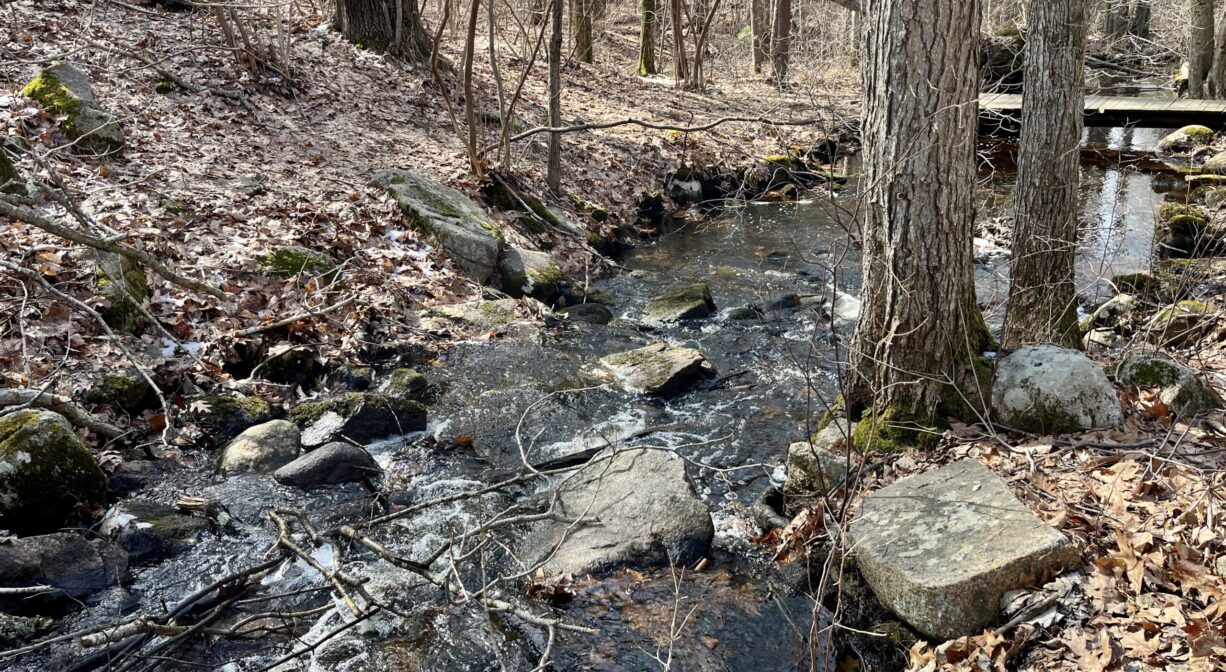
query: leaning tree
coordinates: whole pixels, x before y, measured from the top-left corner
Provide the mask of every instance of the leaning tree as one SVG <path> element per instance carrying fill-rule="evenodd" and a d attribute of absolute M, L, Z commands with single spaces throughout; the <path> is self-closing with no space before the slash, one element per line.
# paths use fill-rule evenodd
<path fill-rule="evenodd" d="M 975 302 L 972 249 L 979 66 L 980 0 L 865 0 L 862 72 L 865 105 L 862 127 L 864 148 L 863 281 L 861 312 L 851 344 L 843 403 L 849 417 L 859 420 L 856 437 L 862 449 L 889 448 L 896 442 L 923 446 L 938 435 L 930 431 L 947 414 L 963 414 L 967 395 L 983 398 L 965 383 L 976 381 L 980 354 L 992 341 Z"/>
<path fill-rule="evenodd" d="M 423 24 L 417 0 L 337 0 L 333 26 L 348 40 L 369 49 L 420 62 L 429 59 L 432 53 L 432 41 Z"/>
<path fill-rule="evenodd" d="M 1083 124 L 1085 31 L 1086 0 L 1030 0 L 1025 61 L 1026 90 L 1022 107 L 1022 121 L 1012 238 L 1012 275 L 1003 338 L 1006 349 L 1029 343 L 1048 342 L 1075 347 L 1079 344 L 1074 268 L 1080 206 L 1078 201 L 1079 155 Z"/>

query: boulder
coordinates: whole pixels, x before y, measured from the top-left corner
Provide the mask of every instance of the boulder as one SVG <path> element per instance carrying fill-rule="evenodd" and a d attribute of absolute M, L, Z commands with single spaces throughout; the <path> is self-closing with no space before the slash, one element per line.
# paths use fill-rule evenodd
<path fill-rule="evenodd" d="M 1184 419 L 1206 414 L 1212 411 L 1226 407 L 1226 402 L 1203 375 L 1192 373 L 1163 388 L 1159 398 L 1176 416 Z"/>
<path fill-rule="evenodd" d="M 502 290 L 513 297 L 529 296 L 550 304 L 559 294 L 560 286 L 566 279 L 559 266 L 548 253 L 512 247 L 506 247 L 499 258 L 499 272 Z"/>
<path fill-rule="evenodd" d="M 1222 174 L 1226 173 L 1226 152 L 1220 152 L 1214 154 L 1206 160 L 1201 169 L 1203 173 L 1214 174 Z"/>
<path fill-rule="evenodd" d="M 89 154 L 106 155 L 118 153 L 125 147 L 123 133 L 118 118 L 98 107 L 88 76 L 75 66 L 68 63 L 60 63 L 44 70 L 23 88 L 22 94 L 40 103 L 47 112 L 65 118 L 64 128 L 78 151 Z"/>
<path fill-rule="evenodd" d="M 421 401 L 424 394 L 429 386 L 427 378 L 412 368 L 403 367 L 392 370 L 379 386 L 378 391 L 382 394 L 395 399 Z"/>
<path fill-rule="evenodd" d="M 328 373 L 326 377 L 326 384 L 329 388 L 353 391 L 366 391 L 372 386 L 374 377 L 373 369 L 368 366 L 340 364 L 334 366 Z"/>
<path fill-rule="evenodd" d="M 325 285 L 334 282 L 339 272 L 339 268 L 335 260 L 323 253 L 299 246 L 286 246 L 255 257 L 258 264 L 271 275 L 287 278 L 303 274 L 319 277 Z"/>
<path fill-rule="evenodd" d="M 17 608 L 28 609 L 39 606 L 42 602 L 58 602 L 66 599 L 79 600 L 121 582 L 128 575 L 127 559 L 123 551 L 102 540 L 90 541 L 79 535 L 67 533 L 55 533 L 16 539 L 12 538 L 0 541 L 0 588 L 21 587 L 40 585 L 52 587 L 52 591 L 33 597 L 29 595 L 0 596 L 0 612 Z"/>
<path fill-rule="evenodd" d="M 425 312 L 424 326 L 430 331 L 445 331 L 450 325 L 465 329 L 492 330 L 505 327 L 519 319 L 519 304 L 513 299 L 471 301 L 434 307 Z"/>
<path fill-rule="evenodd" d="M 543 567 L 546 577 L 564 573 L 596 573 L 624 566 L 648 567 L 673 563 L 677 566 L 690 565 L 707 552 L 714 534 L 713 523 L 705 505 L 697 496 L 687 475 L 684 461 L 671 453 L 656 450 L 634 449 L 596 458 L 564 483 L 558 490 L 557 519 L 544 523 L 528 535 L 524 554 L 537 556 L 528 563 L 546 559 Z"/>
<path fill-rule="evenodd" d="M 579 304 L 558 308 L 555 312 L 564 316 L 571 321 L 602 325 L 608 324 L 614 317 L 612 311 L 605 305 L 598 303 L 579 303 Z"/>
<path fill-rule="evenodd" d="M 1176 301 L 1184 290 L 1173 276 L 1166 273 L 1147 271 L 1138 271 L 1130 273 L 1117 275 L 1112 279 L 1112 283 L 1121 293 L 1130 294 L 1148 301 Z"/>
<path fill-rule="evenodd" d="M 322 369 L 315 349 L 309 346 L 285 344 L 273 345 L 264 361 L 257 367 L 256 373 L 262 378 L 274 383 L 310 390 L 315 386 L 315 381 Z"/>
<path fill-rule="evenodd" d="M 716 306 L 712 298 L 709 287 L 704 283 L 697 283 L 672 290 L 652 300 L 648 305 L 645 312 L 645 321 L 652 323 L 663 323 L 706 318 L 716 311 Z"/>
<path fill-rule="evenodd" d="M 701 379 L 715 374 L 715 369 L 699 350 L 675 346 L 660 342 L 634 350 L 608 355 L 599 361 L 626 388 L 632 391 L 657 396 L 670 396 L 682 393 Z"/>
<path fill-rule="evenodd" d="M 184 514 L 172 507 L 149 500 L 133 499 L 118 503 L 109 510 L 98 525 L 98 532 L 127 552 L 131 564 L 144 564 L 157 562 L 185 551 L 195 544 L 210 525 L 207 519 Z"/>
<path fill-rule="evenodd" d="M 1193 371 L 1162 352 L 1146 348 L 1137 348 L 1124 353 L 1116 367 L 1115 378 L 1121 384 L 1143 388 L 1162 387 L 1173 384 L 1186 376 L 1193 375 Z"/>
<path fill-rule="evenodd" d="M 219 470 L 225 474 L 248 473 L 270 473 L 283 465 L 292 461 L 298 456 L 300 448 L 300 431 L 294 423 L 284 420 L 273 420 L 249 428 L 243 432 L 226 447 L 219 463 Z"/>
<path fill-rule="evenodd" d="M 189 399 L 186 415 L 194 423 L 216 444 L 220 445 L 234 438 L 249 427 L 272 420 L 272 410 L 268 402 L 253 396 L 206 395 Z"/>
<path fill-rule="evenodd" d="M 1065 433 L 1118 426 L 1124 421 L 1121 406 L 1114 390 L 1102 369 L 1078 351 L 1050 345 L 1039 345 L 1020 348 L 1000 361 L 997 367 L 991 395 L 992 406 L 996 419 L 1008 427 L 1040 434 Z"/>
<path fill-rule="evenodd" d="M 1134 316 L 1140 306 L 1136 295 L 1121 293 L 1105 302 L 1094 311 L 1082 326 L 1087 330 L 1096 329 L 1105 329 L 1119 331 L 1130 331 L 1134 321 Z"/>
<path fill-rule="evenodd" d="M 322 486 L 360 481 L 378 475 L 382 471 L 373 458 L 362 448 L 348 443 L 340 442 L 333 442 L 307 453 L 276 470 L 273 475 L 276 480 L 282 484 L 307 490 Z"/>
<path fill-rule="evenodd" d="M 1202 337 L 1212 325 L 1214 312 L 1212 308 L 1203 302 L 1194 300 L 1183 300 L 1164 308 L 1156 313 L 1145 326 L 1146 335 L 1150 341 L 1160 345 L 1179 346 L 1195 341 Z"/>
<path fill-rule="evenodd" d="M 144 271 L 134 262 L 125 256 L 106 252 L 96 253 L 96 272 L 95 285 L 98 292 L 107 302 L 99 311 L 105 322 L 115 331 L 139 335 L 148 322 L 140 307 L 152 297 Z"/>
<path fill-rule="evenodd" d="M 1158 144 L 1158 150 L 1165 152 L 1187 152 L 1211 144 L 1214 138 L 1214 132 L 1207 127 L 1199 125 L 1189 125 L 1172 132 L 1161 139 Z"/>
<path fill-rule="evenodd" d="M 106 404 L 131 414 L 137 414 L 146 409 L 155 406 L 158 402 L 148 381 L 136 369 L 128 369 L 118 373 L 104 374 L 99 384 L 87 391 L 84 398 L 88 404 Z"/>
<path fill-rule="evenodd" d="M 44 410 L 24 409 L 0 415 L 0 529 L 7 529 L 20 534 L 34 534 L 60 529 L 77 510 L 86 510 L 105 501 L 107 485 L 106 476 L 90 452 L 78 439 L 71 424 L 59 414 Z"/>
<path fill-rule="evenodd" d="M 300 403 L 291 410 L 290 416 L 303 430 L 301 437 L 302 445 L 309 450 L 343 438 L 362 444 L 382 438 L 426 429 L 427 413 L 425 407 L 415 401 L 369 392 L 348 392 L 319 401 Z"/>
<path fill-rule="evenodd" d="M 1099 352 L 1116 349 L 1125 344 L 1126 339 L 1113 329 L 1099 328 L 1095 329 L 1091 329 L 1084 334 L 1082 338 L 1082 346 L 1084 350 L 1094 352 Z"/>
<path fill-rule="evenodd" d="M 856 457 L 854 450 L 849 451 L 853 424 L 842 418 L 835 418 L 824 429 L 813 436 L 811 440 L 792 443 L 788 448 L 787 461 L 787 474 L 783 489 L 785 512 L 791 514 L 807 506 L 827 493 L 842 486 Z"/>
<path fill-rule="evenodd" d="M 486 282 L 495 273 L 503 246 L 503 239 L 499 228 L 479 206 L 458 191 L 426 177 L 405 170 L 390 170 L 376 175 L 374 185 L 387 191 L 397 203 L 407 224 L 434 239 L 466 275 L 478 282 Z"/>
<path fill-rule="evenodd" d="M 1012 494 L 1005 482 L 975 460 L 965 460 L 899 481 L 871 495 L 864 501 L 862 513 L 850 525 L 849 538 L 861 573 L 882 603 L 925 635 L 941 641 L 980 633 L 995 622 L 1000 599 L 1006 592 L 1040 583 L 1049 571 L 1078 563 L 1077 547 L 1061 533 L 1042 522 Z"/>

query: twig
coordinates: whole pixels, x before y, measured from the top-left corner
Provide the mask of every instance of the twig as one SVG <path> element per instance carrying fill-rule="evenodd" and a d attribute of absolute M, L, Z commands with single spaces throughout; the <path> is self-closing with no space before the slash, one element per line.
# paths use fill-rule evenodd
<path fill-rule="evenodd" d="M 249 336 L 273 330 L 300 321 L 329 314 L 354 303 L 359 298 L 355 295 L 344 300 L 319 309 L 304 311 L 269 324 L 251 327 L 233 332 L 232 336 L 238 337 Z"/>
<path fill-rule="evenodd" d="M 49 409 L 63 416 L 73 424 L 87 429 L 111 440 L 125 434 L 124 430 L 98 419 L 75 404 L 70 398 L 35 389 L 17 388 L 15 389 L 0 389 L 0 408 L 17 405 L 26 405 Z"/>

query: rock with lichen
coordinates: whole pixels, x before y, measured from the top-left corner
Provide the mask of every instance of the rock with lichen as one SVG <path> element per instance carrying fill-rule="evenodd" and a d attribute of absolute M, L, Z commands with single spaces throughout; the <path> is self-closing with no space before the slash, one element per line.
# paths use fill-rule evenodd
<path fill-rule="evenodd" d="M 1149 348 L 1136 348 L 1124 354 L 1116 368 L 1116 379 L 1122 384 L 1144 388 L 1162 388 L 1158 399 L 1177 417 L 1193 417 L 1223 407 L 1223 399 L 1204 376 L 1175 360 L 1165 353 Z"/>
<path fill-rule="evenodd" d="M 429 385 L 426 377 L 412 368 L 400 367 L 389 372 L 378 388 L 378 392 L 392 398 L 403 400 L 421 401 Z"/>
<path fill-rule="evenodd" d="M 566 277 L 559 266 L 547 253 L 531 250 L 509 247 L 502 252 L 499 261 L 499 272 L 502 290 L 514 297 L 530 296 L 546 303 L 552 303 L 559 295 L 561 283 L 566 282 Z"/>
<path fill-rule="evenodd" d="M 712 298 L 709 286 L 704 283 L 697 283 L 674 289 L 653 299 L 645 309 L 644 320 L 650 323 L 664 323 L 706 318 L 716 311 L 716 306 Z"/>
<path fill-rule="evenodd" d="M 1207 146 L 1212 143 L 1214 136 L 1213 129 L 1200 125 L 1188 125 L 1176 130 L 1162 138 L 1158 144 L 1158 150 L 1165 152 L 1185 152 Z"/>
<path fill-rule="evenodd" d="M 280 467 L 296 458 L 300 451 L 300 431 L 294 423 L 286 420 L 273 420 L 248 428 L 225 447 L 218 465 L 219 471 L 227 475 L 241 473 L 270 473 Z"/>
<path fill-rule="evenodd" d="M 99 252 L 95 255 L 96 263 L 95 287 L 106 303 L 99 311 L 107 325 L 118 332 L 138 334 L 146 327 L 148 321 L 141 307 L 153 296 L 144 272 L 137 263 L 127 257 L 107 252 Z"/>
<path fill-rule="evenodd" d="M 1192 342 L 1202 337 L 1212 325 L 1214 310 L 1206 303 L 1196 300 L 1183 300 L 1161 309 L 1146 323 L 1144 330 L 1150 341 L 1160 345 L 1178 346 Z"/>
<path fill-rule="evenodd" d="M 397 398 L 374 392 L 348 392 L 318 401 L 300 403 L 290 411 L 290 418 L 303 428 L 301 437 L 302 445 L 309 450 L 331 442 L 348 440 L 363 444 L 378 439 L 426 429 L 427 411 L 423 405 L 415 401 Z"/>
<path fill-rule="evenodd" d="M 116 116 L 102 109 L 97 103 L 88 77 L 73 64 L 61 63 L 44 70 L 23 88 L 22 94 L 40 103 L 48 113 L 64 118 L 64 127 L 78 151 L 96 155 L 109 155 L 121 152 L 125 143 L 122 129 Z"/>
<path fill-rule="evenodd" d="M 8 413 L 0 417 L 0 529 L 8 529 L 21 534 L 36 534 L 61 528 L 76 512 L 85 511 L 105 501 L 107 484 L 105 475 L 90 452 L 78 439 L 73 428 L 65 418 L 51 411 L 27 409 Z"/>
<path fill-rule="evenodd" d="M 182 513 L 173 507 L 143 499 L 131 499 L 116 504 L 104 516 L 98 525 L 97 532 L 128 553 L 129 561 L 135 565 L 156 562 L 188 550 L 211 526 L 207 519 Z"/>
<path fill-rule="evenodd" d="M 792 443 L 788 448 L 787 461 L 787 474 L 783 489 L 785 513 L 792 514 L 822 498 L 825 494 L 843 485 L 858 454 L 852 449 L 852 424 L 845 419 L 837 417 L 809 440 Z"/>
<path fill-rule="evenodd" d="M 696 349 L 675 346 L 665 343 L 655 343 L 645 347 L 606 356 L 599 363 L 606 369 L 626 388 L 633 391 L 655 396 L 672 396 L 682 393 L 703 378 L 713 376 L 715 372 L 714 366 Z"/>
<path fill-rule="evenodd" d="M 222 444 L 236 437 L 249 427 L 272 420 L 272 407 L 265 401 L 257 397 L 240 395 L 207 395 L 189 399 L 186 415 L 205 434 L 216 444 Z"/>
<path fill-rule="evenodd" d="M 132 414 L 138 413 L 156 404 L 157 400 L 148 381 L 136 369 L 130 369 L 115 373 L 104 374 L 99 383 L 86 392 L 84 399 L 88 404 L 106 404 Z"/>
<path fill-rule="evenodd" d="M 486 282 L 495 273 L 503 246 L 503 239 L 500 229 L 479 206 L 463 194 L 430 178 L 406 170 L 388 170 L 376 176 L 372 184 L 387 191 L 397 203 L 407 224 L 436 241 L 463 272 L 477 282 Z"/>
<path fill-rule="evenodd" d="M 1118 397 L 1102 369 L 1080 352 L 1051 345 L 1039 345 L 1020 348 L 999 361 L 991 393 L 991 406 L 997 420 L 1006 427 L 1039 434 L 1058 434 L 1119 426 L 1124 420 Z"/>

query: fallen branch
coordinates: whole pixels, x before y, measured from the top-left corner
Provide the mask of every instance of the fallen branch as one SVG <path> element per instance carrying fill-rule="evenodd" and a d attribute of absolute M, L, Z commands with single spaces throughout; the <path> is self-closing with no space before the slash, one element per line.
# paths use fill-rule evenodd
<path fill-rule="evenodd" d="M 232 335 L 236 337 L 250 336 L 289 325 L 295 322 L 322 316 L 353 304 L 357 300 L 358 296 L 352 296 L 344 300 L 318 309 L 302 312 L 269 324 L 256 326 L 235 331 Z"/>
<path fill-rule="evenodd" d="M 85 428 L 110 440 L 123 435 L 125 431 L 113 425 L 100 420 L 75 404 L 70 398 L 35 389 L 16 388 L 14 389 L 0 389 L 0 408 L 19 405 L 39 407 L 54 411 L 63 416 L 74 425 Z"/>
<path fill-rule="evenodd" d="M 720 118 L 704 124 L 693 126 L 681 126 L 673 124 L 654 122 L 633 118 L 556 127 L 540 126 L 524 131 L 510 138 L 508 142 L 515 142 L 542 133 L 563 133 L 587 130 L 606 129 L 624 125 L 636 125 L 647 129 L 686 132 L 705 131 L 727 123 L 738 122 L 766 124 L 777 126 L 807 126 L 825 123 L 827 119 L 817 117 L 792 120 L 778 120 L 763 116 L 750 117 L 733 116 Z M 484 149 L 483 154 L 497 147 L 491 146 Z"/>

